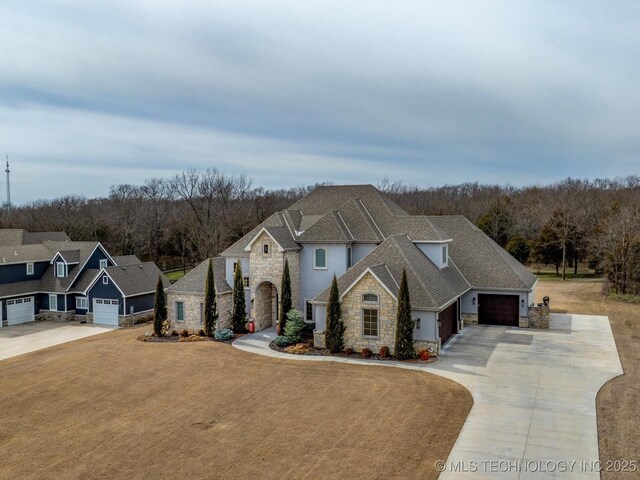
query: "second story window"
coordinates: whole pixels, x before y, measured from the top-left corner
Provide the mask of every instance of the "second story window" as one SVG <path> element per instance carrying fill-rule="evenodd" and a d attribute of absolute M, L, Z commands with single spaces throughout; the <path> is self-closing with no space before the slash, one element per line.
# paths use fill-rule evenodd
<path fill-rule="evenodd" d="M 326 250 L 322 248 L 318 248 L 315 250 L 314 259 L 314 268 L 317 269 L 326 269 L 327 267 L 327 257 Z"/>
<path fill-rule="evenodd" d="M 34 273 L 34 264 L 32 263 L 27 263 L 26 266 L 26 274 L 29 275 L 33 275 Z"/>
<path fill-rule="evenodd" d="M 264 243 L 262 247 L 264 256 L 269 254 L 269 245 L 268 243 Z"/>
<path fill-rule="evenodd" d="M 377 294 L 369 293 L 364 293 L 362 297 L 362 301 L 365 303 L 378 303 L 378 296 Z"/>
<path fill-rule="evenodd" d="M 66 277 L 66 265 L 62 262 L 57 262 L 56 265 L 56 276 L 59 277 Z"/>
<path fill-rule="evenodd" d="M 249 288 L 250 284 L 250 277 L 248 276 L 244 276 L 243 279 L 244 288 Z"/>
<path fill-rule="evenodd" d="M 107 259 L 100 259 L 99 264 L 99 268 L 102 269 L 107 268 L 108 264 L 108 263 Z"/>

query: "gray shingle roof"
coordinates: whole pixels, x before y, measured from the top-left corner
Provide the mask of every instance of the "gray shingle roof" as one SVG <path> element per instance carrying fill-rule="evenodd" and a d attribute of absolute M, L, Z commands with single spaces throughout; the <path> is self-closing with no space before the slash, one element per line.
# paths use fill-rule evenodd
<path fill-rule="evenodd" d="M 230 256 L 245 256 L 249 254 L 244 250 L 254 238 L 263 228 L 281 245 L 284 250 L 291 250 L 300 248 L 299 244 L 294 239 L 292 233 L 286 222 L 282 212 L 277 212 L 253 229 L 246 235 L 224 251 L 221 255 Z"/>
<path fill-rule="evenodd" d="M 174 284 L 167 289 L 168 292 L 181 293 L 200 293 L 204 294 L 206 279 L 206 275 L 208 267 L 208 260 L 205 260 L 188 273 Z M 233 291 L 227 282 L 225 277 L 225 259 L 221 257 L 212 258 L 213 263 L 214 277 L 214 282 L 217 294 Z"/>
<path fill-rule="evenodd" d="M 29 232 L 23 229 L 0 229 L 0 246 L 8 246 L 29 245 L 41 243 L 47 241 L 70 241 L 70 239 L 65 232 Z"/>
<path fill-rule="evenodd" d="M 42 244 L 34 244 L 32 245 L 0 246 L 0 264 L 7 263 L 18 263 L 44 261 L 49 261 L 52 259 L 53 255 L 49 249 Z"/>
<path fill-rule="evenodd" d="M 338 281 L 339 288 L 342 294 L 369 267 L 382 282 L 396 296 L 402 275 L 402 270 L 406 269 L 412 308 L 437 310 L 464 293 L 469 289 L 469 285 L 454 264 L 442 269 L 433 264 L 423 252 L 404 235 L 390 237 L 343 275 Z M 315 298 L 314 301 L 323 302 L 328 301 L 329 288 Z"/>
<path fill-rule="evenodd" d="M 500 289 L 515 289 L 530 290 L 536 283 L 537 277 L 465 217 L 461 216 L 431 216 L 430 220 L 451 235 L 452 241 L 449 248 L 449 256 L 454 261 L 470 284 L 475 288 Z"/>
<path fill-rule="evenodd" d="M 170 282 L 153 261 L 131 265 L 107 267 L 105 270 L 124 294 L 129 296 L 155 291 L 159 276 L 161 277 L 165 288 L 170 287 Z"/>
<path fill-rule="evenodd" d="M 142 263 L 138 258 L 136 255 L 124 255 L 122 256 L 112 256 L 113 261 L 115 262 L 117 266 L 123 266 Z"/>
<path fill-rule="evenodd" d="M 80 250 L 68 250 L 64 251 L 59 251 L 60 254 L 67 263 L 78 263 L 80 260 Z"/>
<path fill-rule="evenodd" d="M 6 284 L 0 284 L 0 297 L 14 296 L 37 292 L 42 291 L 40 286 L 41 284 L 39 280 L 34 280 L 30 281 L 17 282 Z"/>

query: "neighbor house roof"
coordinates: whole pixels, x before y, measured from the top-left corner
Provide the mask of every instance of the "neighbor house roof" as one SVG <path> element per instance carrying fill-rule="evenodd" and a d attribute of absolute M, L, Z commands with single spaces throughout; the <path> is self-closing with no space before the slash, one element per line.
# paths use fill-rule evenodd
<path fill-rule="evenodd" d="M 402 276 L 402 270 L 406 269 L 412 308 L 419 309 L 438 310 L 471 288 L 466 280 L 453 262 L 447 267 L 440 269 L 405 235 L 390 236 L 368 255 L 346 272 L 338 281 L 339 291 L 343 294 L 369 269 L 391 293 L 396 297 Z M 313 300 L 322 303 L 328 301 L 329 287 Z"/>
<path fill-rule="evenodd" d="M 181 293 L 192 293 L 203 294 L 205 290 L 206 277 L 209 260 L 205 260 L 179 280 L 168 288 L 166 292 Z M 222 257 L 211 258 L 213 263 L 214 281 L 216 292 L 218 294 L 233 291 L 226 280 L 225 271 L 225 259 Z"/>
<path fill-rule="evenodd" d="M 65 232 L 29 232 L 23 229 L 0 229 L 0 246 L 8 246 L 29 245 L 41 243 L 47 241 L 70 241 L 70 239 Z"/>
<path fill-rule="evenodd" d="M 156 289 L 158 278 L 161 278 L 165 288 L 170 287 L 170 282 L 154 262 L 144 262 L 141 263 L 123 266 L 111 266 L 104 269 L 116 284 L 125 296 L 132 296 L 152 292 Z"/>
<path fill-rule="evenodd" d="M 138 258 L 136 255 L 123 255 L 121 256 L 112 256 L 113 261 L 115 262 L 117 266 L 123 266 L 142 263 Z"/>
<path fill-rule="evenodd" d="M 449 248 L 449 255 L 460 269 L 467 280 L 473 288 L 502 289 L 512 289 L 530 290 L 537 281 L 537 277 L 465 217 L 461 216 L 430 216 L 430 220 L 451 235 L 452 241 Z"/>

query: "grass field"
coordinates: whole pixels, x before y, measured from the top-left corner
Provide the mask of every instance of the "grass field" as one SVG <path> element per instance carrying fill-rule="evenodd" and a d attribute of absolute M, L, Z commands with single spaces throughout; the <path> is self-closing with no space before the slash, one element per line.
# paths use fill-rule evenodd
<path fill-rule="evenodd" d="M 75 479 L 274 478 L 438 478 L 433 462 L 447 458 L 472 405 L 471 394 L 460 385 L 435 375 L 393 368 L 273 359 L 253 355 L 216 342 L 186 343 L 143 343 L 135 340 L 148 326 L 118 330 L 6 360 L 0 362 L 0 479 L 56 478 Z"/>
<path fill-rule="evenodd" d="M 191 270 L 187 268 L 186 272 L 182 270 L 181 270 L 165 273 L 165 276 L 173 283 L 177 282 L 180 279 L 187 273 Z"/>
<path fill-rule="evenodd" d="M 604 315 L 609 317 L 616 344 L 625 375 L 613 379 L 600 390 L 597 399 L 597 406 L 600 458 L 603 465 L 609 461 L 638 461 L 640 446 L 640 305 L 605 298 L 601 293 L 601 282 L 596 281 L 588 282 L 569 281 L 565 282 L 539 282 L 536 293 L 539 301 L 546 295 L 550 296 L 552 311 Z M 638 472 L 617 473 L 612 471 L 603 473 L 602 477 L 606 479 L 638 478 Z"/>

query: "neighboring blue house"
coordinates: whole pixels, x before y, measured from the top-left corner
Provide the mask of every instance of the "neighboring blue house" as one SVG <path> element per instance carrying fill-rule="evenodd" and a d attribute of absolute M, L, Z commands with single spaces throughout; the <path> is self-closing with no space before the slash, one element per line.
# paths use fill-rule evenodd
<path fill-rule="evenodd" d="M 170 283 L 153 262 L 142 262 L 135 256 L 112 257 L 99 242 L 74 242 L 63 232 L 50 232 L 32 233 L 17 229 L 0 229 L 0 303 L 2 313 L 0 327 L 42 319 L 63 321 L 78 320 L 108 325 L 128 325 L 150 315 L 154 305 L 154 295 L 158 277 L 162 278 L 165 288 Z"/>

